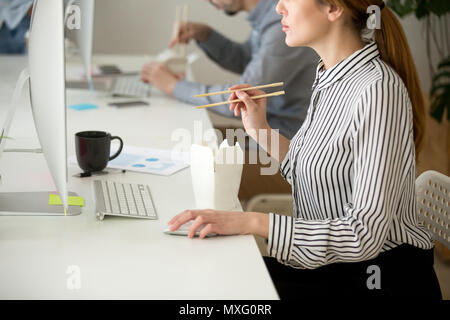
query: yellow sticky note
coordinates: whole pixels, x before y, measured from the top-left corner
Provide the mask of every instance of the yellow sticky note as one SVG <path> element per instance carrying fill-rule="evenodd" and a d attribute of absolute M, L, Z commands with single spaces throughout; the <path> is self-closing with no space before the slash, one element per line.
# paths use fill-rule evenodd
<path fill-rule="evenodd" d="M 83 207 L 84 205 L 84 198 L 80 197 L 73 197 L 69 196 L 68 201 L 69 202 L 69 206 L 78 206 Z M 49 205 L 62 205 L 62 201 L 58 195 L 50 194 L 49 197 Z"/>

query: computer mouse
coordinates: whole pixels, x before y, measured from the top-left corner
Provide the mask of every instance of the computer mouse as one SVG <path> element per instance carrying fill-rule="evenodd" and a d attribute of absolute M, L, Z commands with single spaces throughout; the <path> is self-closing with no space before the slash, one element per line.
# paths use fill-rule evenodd
<path fill-rule="evenodd" d="M 180 226 L 177 230 L 173 231 L 170 231 L 170 226 L 167 227 L 164 231 L 165 234 L 176 235 L 184 236 L 188 236 L 189 231 L 190 227 L 194 222 L 194 220 L 191 220 Z M 204 227 L 206 225 L 201 225 L 197 230 L 194 236 L 197 237 L 199 236 L 201 231 Z M 210 233 L 205 237 L 213 237 L 218 235 L 215 233 Z"/>

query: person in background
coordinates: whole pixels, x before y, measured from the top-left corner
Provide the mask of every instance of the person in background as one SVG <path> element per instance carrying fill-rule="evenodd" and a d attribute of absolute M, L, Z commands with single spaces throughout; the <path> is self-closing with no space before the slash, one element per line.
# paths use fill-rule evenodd
<path fill-rule="evenodd" d="M 0 0 L 0 54 L 26 54 L 26 42 L 25 35 L 29 28 L 32 8 L 33 0 Z"/>
<path fill-rule="evenodd" d="M 201 225 L 200 239 L 210 233 L 225 235 L 256 234 L 268 239 L 268 256 L 264 260 L 281 298 L 299 301 L 304 298 L 353 299 L 373 297 L 400 298 L 424 296 L 433 299 L 443 299 L 434 269 L 433 242 L 431 236 L 419 221 L 415 195 L 416 161 L 424 141 L 425 110 L 421 87 L 410 49 L 402 27 L 395 15 L 382 0 L 280 0 L 276 11 L 283 16 L 282 23 L 288 46 L 311 46 L 322 58 L 317 67 L 317 73 L 307 118 L 292 140 L 273 132 L 279 139 L 280 171 L 292 186 L 294 216 L 250 212 L 230 212 L 211 210 L 186 210 L 169 221 L 170 230 L 174 231 L 188 221 L 195 220 L 188 231 L 191 238 Z M 251 100 L 252 96 L 262 94 L 259 90 L 233 92 L 229 100 L 240 98 L 243 102 L 231 104 L 230 109 L 241 116 L 246 131 L 271 130 L 266 118 L 266 99 Z M 381 9 L 381 28 L 368 37 L 367 22 L 369 18 L 367 7 L 375 5 Z M 262 141 L 255 138 L 269 153 L 273 146 Z M 248 84 L 241 84 L 232 89 L 246 88 Z"/>
<path fill-rule="evenodd" d="M 311 48 L 289 48 L 284 41 L 284 36 L 279 26 L 281 18 L 275 11 L 276 0 L 211 0 L 212 4 L 230 16 L 243 11 L 248 12 L 248 20 L 252 29 L 250 38 L 245 43 L 237 43 L 227 38 L 207 25 L 189 22 L 180 25 L 178 35 L 170 42 L 171 46 L 181 43 L 187 43 L 194 40 L 210 59 L 225 69 L 241 75 L 239 82 L 257 85 L 284 82 L 284 87 L 276 90 L 285 90 L 287 95 L 272 98 L 268 101 L 267 112 L 268 121 L 274 129 L 279 129 L 283 135 L 292 138 L 304 121 L 311 93 L 311 86 L 313 82 L 315 73 L 315 67 L 319 58 Z M 144 66 L 142 70 L 142 80 L 152 84 L 167 94 L 173 96 L 180 101 L 194 105 L 200 105 L 226 101 L 229 96 L 220 95 L 195 99 L 193 95 L 228 90 L 231 85 L 209 85 L 181 80 L 161 63 L 153 62 Z M 244 201 L 259 193 L 290 193 L 290 187 L 275 169 L 273 175 L 261 175 L 261 164 L 249 164 L 247 160 L 243 170 L 242 182 L 239 194 L 239 200 Z M 234 117 L 226 105 L 208 109 L 213 112 L 229 117 Z M 220 128 L 225 139 L 225 128 Z"/>

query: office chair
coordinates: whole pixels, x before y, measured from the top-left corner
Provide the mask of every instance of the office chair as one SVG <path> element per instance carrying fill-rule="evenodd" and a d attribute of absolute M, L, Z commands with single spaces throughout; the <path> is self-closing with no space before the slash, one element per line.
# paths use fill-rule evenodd
<path fill-rule="evenodd" d="M 435 171 L 426 171 L 419 176 L 416 180 L 416 196 L 418 208 L 419 222 L 420 220 L 432 235 L 434 240 L 437 240 L 450 249 L 450 232 L 449 228 L 450 220 L 450 177 Z"/>
<path fill-rule="evenodd" d="M 271 212 L 279 214 L 288 215 L 292 216 L 293 210 L 293 202 L 291 194 L 259 194 L 249 199 L 246 205 L 246 211 L 257 212 L 262 212 L 267 213 Z"/>

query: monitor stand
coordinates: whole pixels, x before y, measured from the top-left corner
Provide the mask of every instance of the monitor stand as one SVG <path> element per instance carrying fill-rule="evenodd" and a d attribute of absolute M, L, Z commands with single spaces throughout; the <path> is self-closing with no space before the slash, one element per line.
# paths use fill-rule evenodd
<path fill-rule="evenodd" d="M 70 205 L 65 215 L 63 205 L 49 205 L 49 194 L 58 194 L 55 192 L 16 192 L 14 193 L 0 193 L 0 216 L 65 216 L 63 215 L 72 216 L 81 214 L 81 206 L 71 206 Z M 69 196 L 78 196 L 74 192 L 69 192 Z"/>
<path fill-rule="evenodd" d="M 65 213 L 62 205 L 53 206 L 48 204 L 50 194 L 57 194 L 57 192 L 15 192 L 13 193 L 0 193 L 0 216 L 72 216 L 81 214 L 81 207 L 77 206 L 70 206 Z M 0 159 L 3 155 L 7 137 L 17 106 L 17 102 L 23 89 L 29 80 L 29 75 L 26 69 L 21 73 L 14 92 L 10 109 L 7 115 L 6 120 L 2 128 L 0 128 Z M 39 150 L 27 150 L 13 149 L 8 152 L 21 152 L 40 153 Z M 69 192 L 69 196 L 77 196 L 74 192 Z M 0 185 L 2 182 L 2 178 L 0 174 Z"/>

